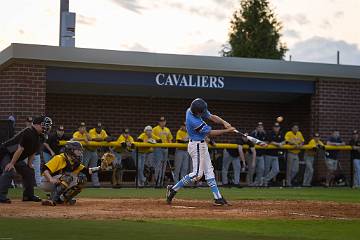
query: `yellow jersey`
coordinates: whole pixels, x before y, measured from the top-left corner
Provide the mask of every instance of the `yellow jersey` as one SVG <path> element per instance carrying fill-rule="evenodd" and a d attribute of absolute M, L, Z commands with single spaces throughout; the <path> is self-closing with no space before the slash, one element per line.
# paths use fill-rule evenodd
<path fill-rule="evenodd" d="M 171 143 L 173 139 L 173 137 L 168 127 L 161 128 L 159 125 L 153 128 L 153 134 L 160 138 L 163 144 L 164 143 Z"/>
<path fill-rule="evenodd" d="M 66 172 L 70 172 L 77 175 L 86 167 L 80 163 L 76 165 L 70 158 L 67 162 L 67 160 L 64 154 L 62 153 L 63 154 L 56 155 L 48 162 L 45 164 L 46 168 L 51 172 L 49 173 L 53 176 L 58 174 L 62 174 Z"/>
<path fill-rule="evenodd" d="M 295 135 L 292 131 L 288 131 L 285 135 L 285 139 L 287 142 L 291 142 L 290 141 L 296 144 L 301 144 L 305 141 L 301 132 L 299 131 L 295 132 L 297 133 Z M 296 154 L 300 153 L 301 150 L 293 149 L 295 150 L 289 150 L 289 152 Z"/>
<path fill-rule="evenodd" d="M 121 134 L 117 140 L 117 144 L 122 145 L 119 147 L 115 147 L 114 150 L 118 152 L 123 152 L 125 150 L 130 151 L 132 150 L 131 147 L 130 147 L 126 145 L 126 148 L 124 148 L 123 143 L 128 143 L 133 144 L 134 142 L 134 141 L 133 137 L 129 135 L 128 137 L 124 137 L 126 136 L 123 134 Z"/>
<path fill-rule="evenodd" d="M 97 138 L 101 138 L 104 142 L 105 140 L 108 136 L 105 130 L 102 129 L 100 133 L 97 133 L 96 129 L 94 128 L 90 130 L 89 133 L 89 134 L 91 138 L 92 139 Z"/>
<path fill-rule="evenodd" d="M 324 144 L 321 140 L 317 141 L 315 139 L 311 139 L 307 145 L 313 149 L 306 150 L 305 153 L 306 154 L 309 156 L 315 156 L 316 154 L 316 149 L 313 148 L 317 148 L 318 145 L 323 146 L 324 146 Z"/>
<path fill-rule="evenodd" d="M 189 139 L 188 138 L 188 134 L 186 130 L 179 129 L 176 134 L 176 142 L 179 143 L 188 143 Z M 177 148 L 181 150 L 185 150 L 187 148 Z"/>
<path fill-rule="evenodd" d="M 143 142 L 148 142 L 149 138 L 146 133 L 143 133 L 137 138 Z M 142 153 L 149 153 L 153 151 L 153 148 L 139 148 L 139 152 Z M 153 134 L 152 133 L 152 137 L 151 138 L 155 140 L 157 142 L 161 139 L 157 136 Z"/>
<path fill-rule="evenodd" d="M 83 134 L 78 131 L 77 131 L 73 134 L 73 138 L 76 139 L 78 140 L 76 141 L 85 141 L 85 139 L 89 140 L 91 139 L 88 139 L 88 135 L 87 137 L 88 133 L 86 132 L 83 133 Z"/>

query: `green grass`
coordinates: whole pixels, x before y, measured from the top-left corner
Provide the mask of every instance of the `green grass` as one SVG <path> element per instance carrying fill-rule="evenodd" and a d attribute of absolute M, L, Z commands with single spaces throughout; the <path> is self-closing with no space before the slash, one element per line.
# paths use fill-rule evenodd
<path fill-rule="evenodd" d="M 331 189 L 321 188 L 271 188 L 265 189 L 245 188 L 241 189 L 235 188 L 227 189 L 229 188 L 221 188 L 220 190 L 227 199 L 232 200 L 240 200 L 244 199 L 249 200 L 311 200 L 324 201 L 347 202 L 355 202 L 360 203 L 360 190 L 356 190 L 348 188 L 335 188 Z M 165 194 L 165 189 L 155 189 L 151 188 L 139 189 L 128 188 L 116 189 L 94 189 L 88 188 L 83 191 L 79 197 L 96 198 L 163 198 Z M 185 199 L 198 199 L 209 200 L 212 198 L 212 194 L 208 188 L 187 189 L 180 190 L 176 198 Z M 21 190 L 16 189 L 10 191 L 9 197 L 13 198 L 19 198 L 21 195 Z M 44 193 L 39 190 L 36 193 L 43 197 Z"/>
<path fill-rule="evenodd" d="M 106 240 L 117 239 L 178 240 L 197 240 L 201 239 L 212 240 L 232 240 L 236 239 L 249 240 L 271 240 L 300 239 L 305 240 L 309 239 L 330 240 L 342 239 L 351 240 L 359 239 L 360 233 L 360 221 L 339 221 L 295 220 L 291 221 L 279 220 L 228 220 L 224 221 L 214 220 L 176 220 L 134 221 L 112 220 L 101 221 L 91 220 L 71 220 L 65 219 L 61 220 L 47 219 L 0 219 L 0 239 L 12 239 L 61 240 L 65 239 L 69 240 L 76 239 L 82 240 L 97 239 L 102 239 Z"/>

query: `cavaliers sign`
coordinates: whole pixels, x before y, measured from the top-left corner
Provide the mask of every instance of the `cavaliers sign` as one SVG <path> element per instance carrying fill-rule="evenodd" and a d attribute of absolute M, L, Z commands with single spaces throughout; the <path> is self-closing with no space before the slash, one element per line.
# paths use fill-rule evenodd
<path fill-rule="evenodd" d="M 157 85 L 162 86 L 186 87 L 212 88 L 224 88 L 225 84 L 224 79 L 224 77 L 213 76 L 205 75 L 197 75 L 181 74 L 169 73 L 171 74 L 165 73 L 158 73 L 155 77 L 155 81 Z"/>

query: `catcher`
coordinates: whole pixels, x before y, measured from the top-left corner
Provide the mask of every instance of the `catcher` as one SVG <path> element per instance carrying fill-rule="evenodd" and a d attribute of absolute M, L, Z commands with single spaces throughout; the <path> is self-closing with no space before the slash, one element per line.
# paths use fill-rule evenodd
<path fill-rule="evenodd" d="M 105 153 L 102 159 L 101 166 L 92 168 L 87 168 L 81 163 L 83 152 L 83 148 L 80 142 L 74 141 L 70 141 L 65 144 L 64 153 L 55 156 L 47 163 L 43 167 L 43 176 L 40 187 L 46 192 L 50 192 L 50 195 L 48 199 L 43 201 L 42 205 L 54 206 L 57 204 L 68 204 L 72 205 L 76 203 L 75 196 L 81 192 L 87 180 L 87 174 L 92 174 L 108 167 L 114 159 L 114 155 L 110 153 Z"/>

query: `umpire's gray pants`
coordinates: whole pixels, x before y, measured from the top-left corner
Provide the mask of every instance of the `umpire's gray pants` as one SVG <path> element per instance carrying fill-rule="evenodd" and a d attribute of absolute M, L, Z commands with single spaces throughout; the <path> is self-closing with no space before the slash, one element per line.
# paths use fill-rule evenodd
<path fill-rule="evenodd" d="M 154 175 L 156 183 L 156 186 L 162 186 L 165 174 L 167 159 L 168 161 L 168 149 L 166 148 L 155 148 L 154 153 L 154 163 L 155 173 Z"/>
<path fill-rule="evenodd" d="M 175 168 L 174 173 L 175 177 L 174 182 L 176 183 L 181 179 L 187 174 L 189 173 L 190 157 L 189 153 L 185 150 L 180 149 L 176 149 L 175 156 Z M 180 174 L 180 178 L 179 176 Z"/>
<path fill-rule="evenodd" d="M 228 170 L 230 166 L 231 163 L 233 167 L 234 177 L 234 184 L 238 185 L 240 182 L 240 168 L 241 170 L 240 162 L 240 158 L 238 157 L 233 157 L 228 153 L 226 149 L 225 148 L 223 152 L 222 171 L 222 184 L 226 185 L 227 183 L 228 185 Z"/>
<path fill-rule="evenodd" d="M 279 158 L 276 156 L 265 155 L 265 175 L 264 180 L 266 183 L 268 182 L 275 177 L 276 177 L 279 172 Z"/>
<path fill-rule="evenodd" d="M 292 181 L 295 177 L 297 174 L 299 170 L 299 158 L 298 154 L 293 154 L 295 153 L 288 152 L 287 155 L 287 166 L 286 177 L 287 181 L 286 185 L 288 186 L 292 186 Z"/>
<path fill-rule="evenodd" d="M 4 170 L 6 165 L 11 162 L 10 156 L 11 155 L 7 154 L 1 159 L 0 160 L 0 167 L 2 171 L 1 175 L 0 176 L 0 199 L 3 200 L 7 199 L 8 189 L 15 175 L 16 172 L 20 174 L 22 177 L 22 181 L 24 189 L 23 193 L 23 197 L 33 197 L 34 195 L 35 178 L 34 169 L 30 168 L 25 161 L 20 161 L 15 164 L 15 167 L 16 171 L 13 169 L 9 171 Z"/>
<path fill-rule="evenodd" d="M 97 167 L 98 163 L 98 155 L 96 149 L 95 151 L 85 150 L 84 153 L 84 159 L 83 164 L 84 162 L 85 167 L 91 168 L 93 167 Z M 100 185 L 98 174 L 97 172 L 91 175 L 92 185 L 96 187 L 99 187 Z"/>

